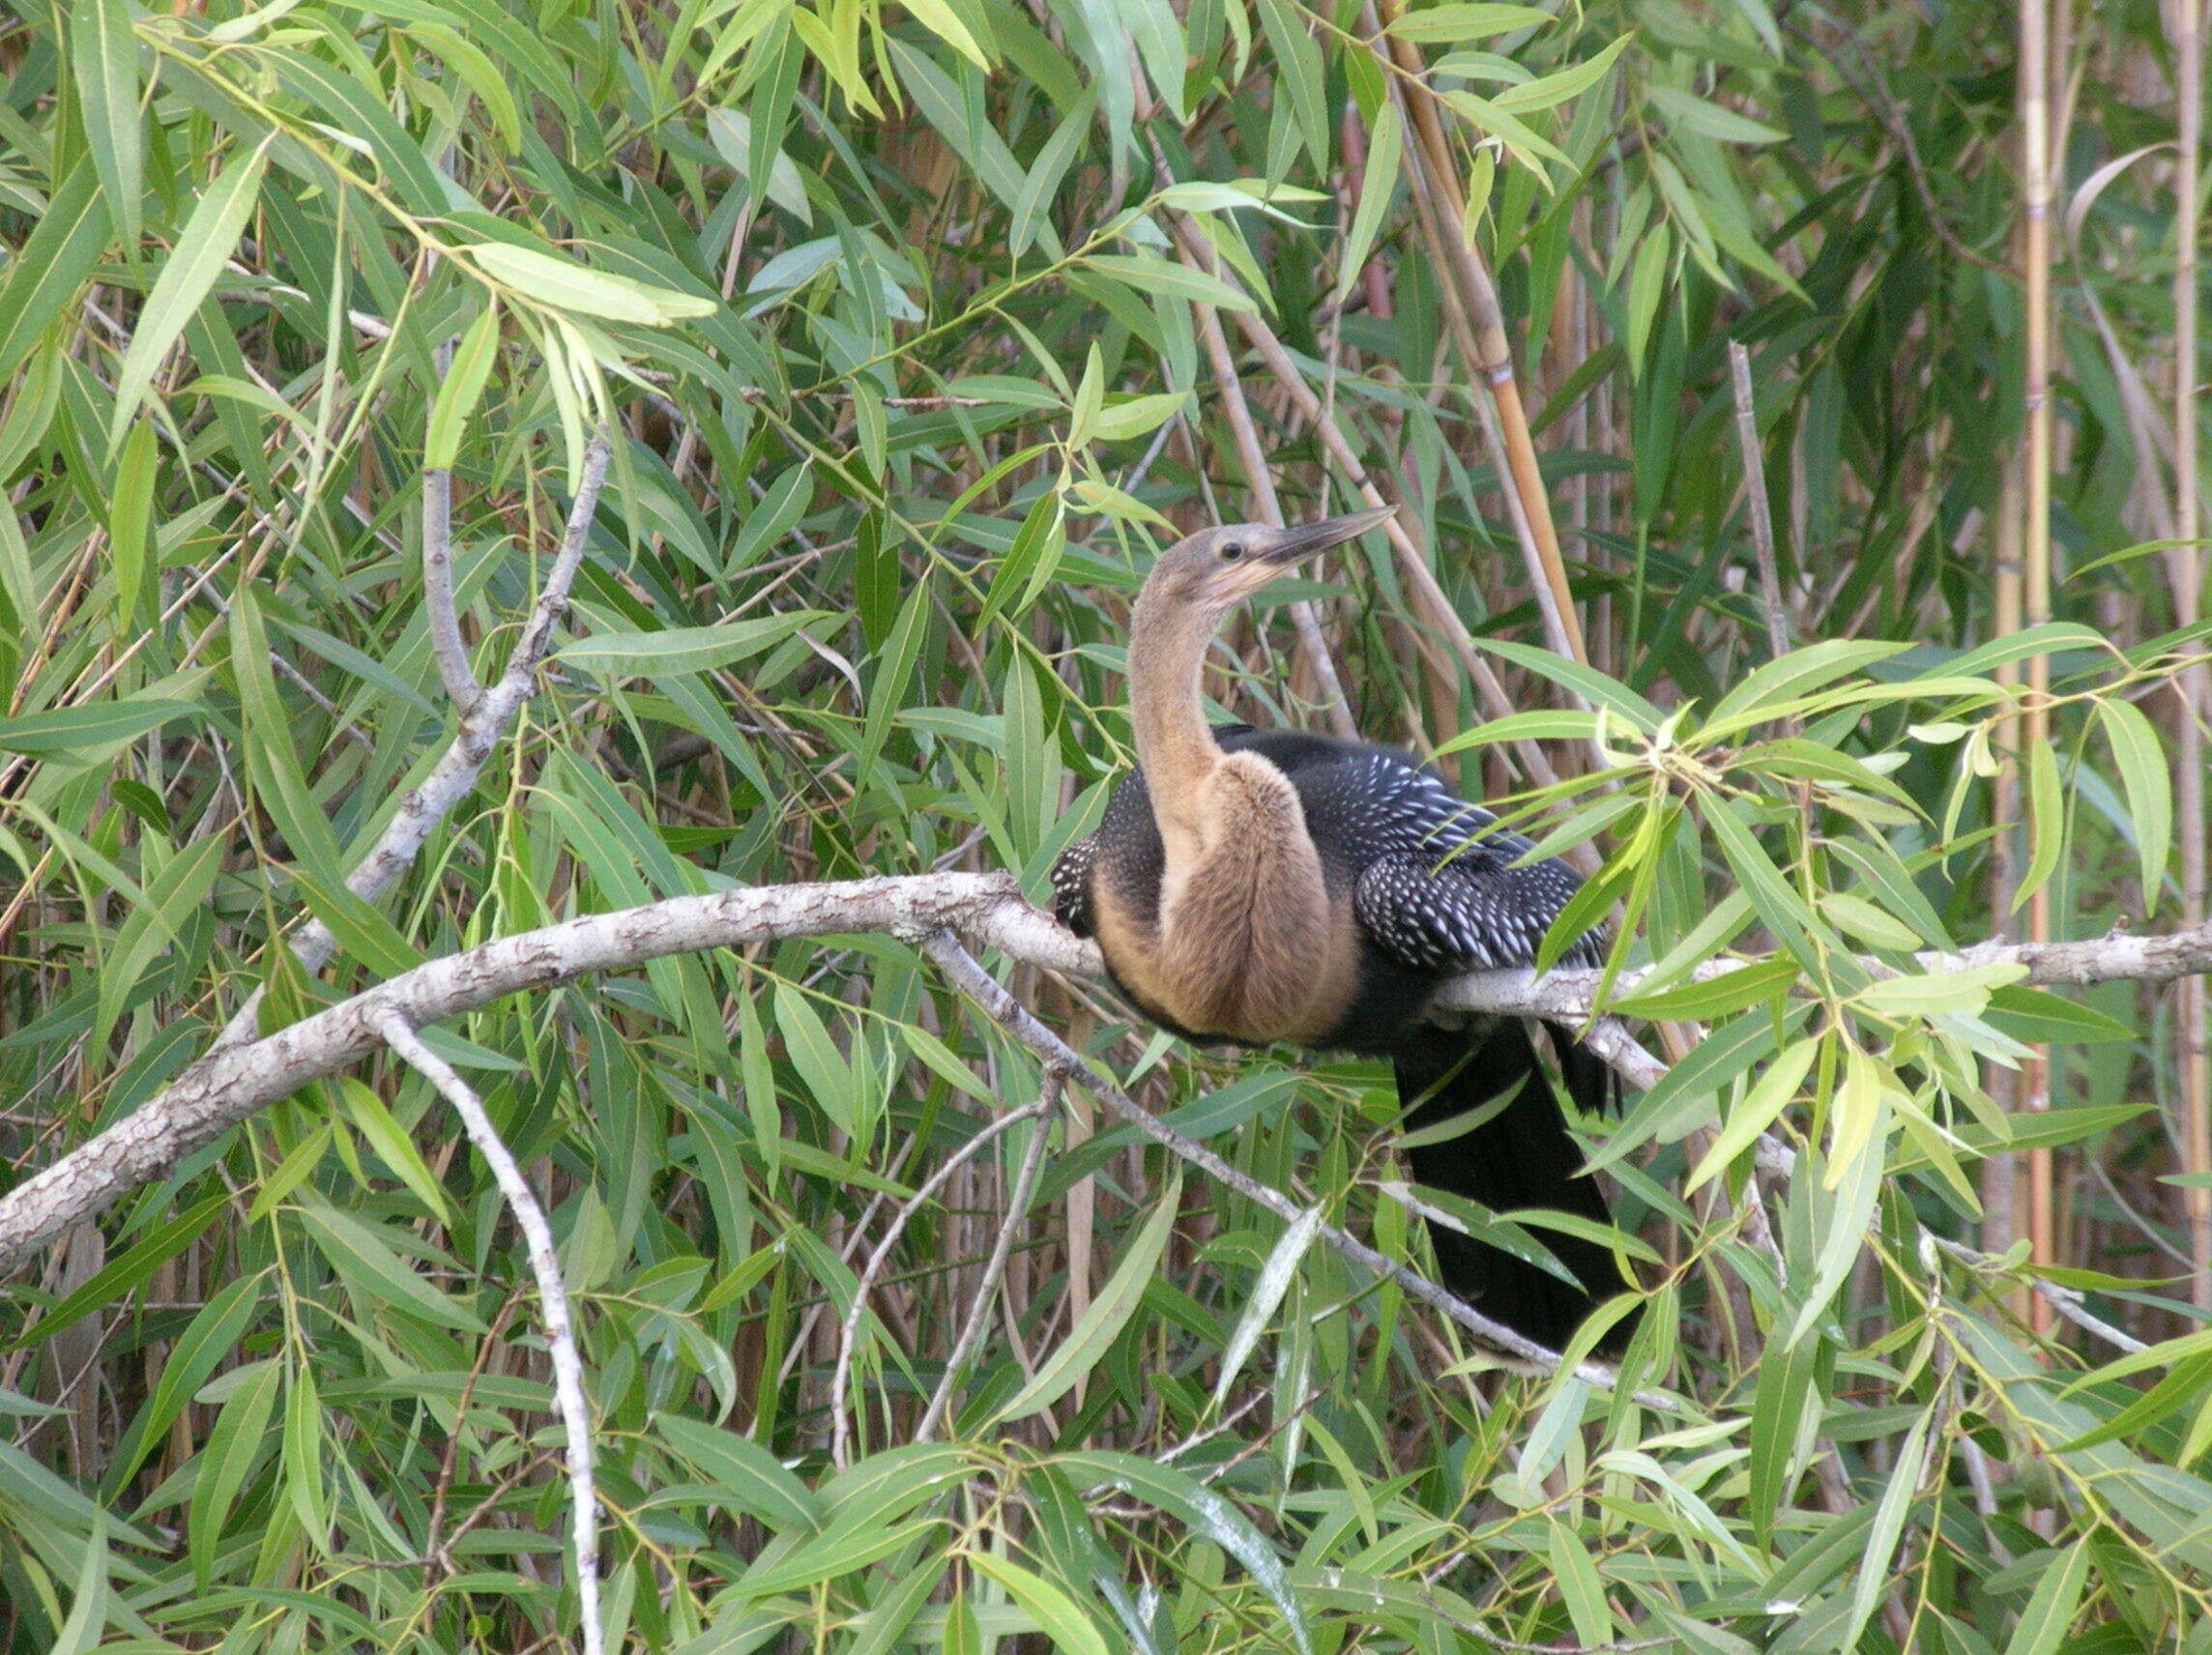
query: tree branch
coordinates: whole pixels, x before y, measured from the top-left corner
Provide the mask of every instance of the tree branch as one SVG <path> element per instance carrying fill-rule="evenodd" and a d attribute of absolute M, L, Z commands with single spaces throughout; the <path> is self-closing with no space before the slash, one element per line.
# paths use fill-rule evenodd
<path fill-rule="evenodd" d="M 591 442 L 561 547 L 533 614 L 499 682 L 465 708 L 455 740 L 423 781 L 404 797 L 375 846 L 345 879 L 346 888 L 366 901 L 375 901 L 409 867 L 438 823 L 474 788 L 477 778 L 535 689 L 537 669 L 548 651 L 553 630 L 566 609 L 612 454 L 603 432 Z M 306 973 L 317 973 L 336 950 L 335 937 L 319 918 L 310 918 L 289 942 Z M 261 990 L 257 988 L 230 1020 L 211 1049 L 210 1057 L 232 1051 L 250 1041 L 257 1031 Z"/>
<path fill-rule="evenodd" d="M 426 619 L 434 654 L 447 693 L 464 718 L 474 711 L 484 690 L 476 678 L 458 624 L 451 560 L 451 471 L 438 467 L 423 473 L 423 574 Z"/>
<path fill-rule="evenodd" d="M 850 1464 L 850 1421 L 845 1401 L 860 1327 L 869 1297 L 892 1252 L 911 1221 L 960 1167 L 1014 1126 L 1048 1116 L 1058 1103 L 1060 1086 L 1056 1079 L 1036 1102 L 989 1121 L 944 1159 L 910 1199 L 900 1206 L 859 1275 L 853 1298 L 841 1328 L 839 1348 L 830 1386 L 832 1429 L 832 1464 L 842 1469 Z M 1051 1121 L 1045 1118 L 1036 1142 L 1048 1140 Z M 946 1371 L 948 1378 L 955 1365 L 948 1364 Z"/>
<path fill-rule="evenodd" d="M 1283 1195 L 1248 1176 L 1202 1145 L 1163 1123 L 1100 1074 L 980 967 L 946 930 L 924 940 L 921 945 L 946 975 L 992 1018 L 1048 1065 L 1062 1068 L 1122 1119 L 1213 1179 L 1287 1222 L 1303 1220 L 1306 1211 Z M 1496 1349 L 1550 1373 L 1561 1365 L 1558 1354 L 1478 1311 L 1444 1289 L 1385 1257 L 1338 1227 L 1324 1222 L 1317 1233 L 1344 1256 L 1428 1303 Z M 1576 1368 L 1577 1375 L 1599 1388 L 1613 1388 L 1612 1370 L 1586 1361 Z M 1677 1405 L 1660 1393 L 1639 1394 L 1649 1406 L 1671 1412 Z"/>
<path fill-rule="evenodd" d="M 259 1109 L 360 1060 L 382 1043 L 381 1021 L 395 1010 L 417 1029 L 514 995 L 682 953 L 817 935 L 888 933 L 917 942 L 948 930 L 1027 965 L 1076 975 L 1101 975 L 1099 951 L 1029 904 L 1008 874 L 942 873 L 752 888 L 673 898 L 624 911 L 587 915 L 434 960 L 253 1042 L 218 1047 L 134 1112 L 0 1198 L 0 1277 L 14 1271 L 41 1244 L 156 1178 Z M 2062 985 L 2110 980 L 2164 981 L 2212 972 L 2212 925 L 2161 937 L 2118 935 L 2096 941 L 2039 944 L 1982 944 L 1956 956 L 1924 955 L 1931 969 L 2018 961 L 2027 967 L 2029 983 Z M 1580 1022 L 1588 1017 L 1601 973 L 1557 971 L 1540 979 L 1526 970 L 1470 973 L 1445 986 L 1440 1006 Z M 1631 1083 L 1646 1087 L 1666 1071 L 1614 1018 L 1599 1018 L 1581 1036 Z M 1241 1176 L 1202 1147 L 1172 1134 L 1110 1088 L 1094 1094 L 1141 1118 L 1141 1129 L 1237 1187 Z M 1718 961 L 1693 974 L 1700 978 L 1725 974 L 1751 962 Z M 1615 993 L 1633 992 L 1644 973 L 1623 973 Z M 1418 1296 L 1441 1292 L 1423 1282 Z"/>
<path fill-rule="evenodd" d="M 572 1511 L 573 1544 L 584 1655 L 603 1655 L 604 1638 L 597 1565 L 597 1532 L 591 1415 L 583 1384 L 583 1368 L 552 1231 L 539 1203 L 473 1089 L 422 1041 L 405 1015 L 391 1009 L 378 1022 L 378 1033 L 399 1057 L 425 1076 L 461 1117 L 467 1135 L 490 1167 L 524 1234 L 540 1300 L 557 1403 L 564 1422 Z"/>

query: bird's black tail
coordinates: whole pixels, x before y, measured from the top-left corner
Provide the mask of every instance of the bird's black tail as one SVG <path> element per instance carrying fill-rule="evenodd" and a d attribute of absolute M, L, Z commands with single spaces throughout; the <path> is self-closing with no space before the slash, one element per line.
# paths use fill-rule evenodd
<path fill-rule="evenodd" d="M 1593 1177 L 1576 1175 L 1584 1156 L 1566 1128 L 1531 1037 L 1532 1026 L 1518 1017 L 1482 1019 L 1463 1031 L 1419 1027 L 1393 1056 L 1401 1099 L 1420 1101 L 1404 1121 L 1409 1132 L 1439 1124 L 1505 1096 L 1503 1108 L 1471 1131 L 1407 1151 L 1415 1181 L 1501 1211 L 1546 1207 L 1609 1223 L 1607 1204 Z M 1626 1287 L 1610 1249 L 1557 1230 L 1531 1226 L 1528 1233 L 1580 1280 L 1579 1288 L 1519 1258 L 1432 1221 L 1430 1231 L 1444 1285 L 1479 1310 L 1554 1350 L 1562 1348 L 1596 1303 Z M 1612 1076 L 1601 1060 L 1576 1044 L 1564 1031 L 1549 1026 L 1568 1093 L 1585 1111 L 1602 1108 L 1612 1099 Z M 1615 1323 L 1603 1344 L 1617 1350 L 1633 1328 L 1633 1317 Z"/>

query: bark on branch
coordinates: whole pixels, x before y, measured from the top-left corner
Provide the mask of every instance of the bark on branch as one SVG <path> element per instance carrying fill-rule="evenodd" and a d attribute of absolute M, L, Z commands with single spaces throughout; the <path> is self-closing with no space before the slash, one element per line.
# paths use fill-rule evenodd
<path fill-rule="evenodd" d="M 417 1029 L 514 995 L 678 954 L 801 937 L 840 934 L 891 934 L 919 942 L 946 929 L 1019 962 L 1070 974 L 1098 975 L 1099 953 L 1029 904 L 1007 874 L 943 873 L 754 888 L 670 899 L 620 912 L 584 916 L 432 961 L 263 1038 L 212 1053 L 136 1111 L 0 1199 L 0 1277 L 14 1271 L 43 1243 L 159 1176 L 253 1113 L 384 1045 L 383 1023 L 395 1012 Z M 1957 957 L 1927 956 L 1929 967 L 2023 963 L 2029 983 L 2063 985 L 2108 980 L 2166 981 L 2212 972 L 2212 925 L 2163 937 L 2120 935 L 2091 942 L 1975 947 Z M 1448 1006 L 1579 1021 L 1588 1015 L 1599 978 L 1596 972 L 1556 972 L 1538 981 L 1527 971 L 1463 976 L 1442 997 Z M 1631 1082 L 1646 1086 L 1665 1070 L 1615 1019 L 1602 1018 L 1586 1037 Z M 1624 973 L 1615 993 L 1633 991 L 1638 975 Z M 1706 975 L 1740 968 L 1718 961 Z"/>

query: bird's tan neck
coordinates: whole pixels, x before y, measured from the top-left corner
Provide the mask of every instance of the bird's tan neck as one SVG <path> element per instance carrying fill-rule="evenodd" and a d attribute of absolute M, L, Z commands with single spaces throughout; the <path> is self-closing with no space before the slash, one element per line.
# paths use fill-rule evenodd
<path fill-rule="evenodd" d="M 1172 863 L 1179 850 L 1186 857 L 1197 850 L 1203 833 L 1202 801 L 1206 782 L 1223 758 L 1203 711 L 1203 665 L 1214 629 L 1214 621 L 1193 605 L 1170 604 L 1150 587 L 1140 594 L 1133 617 L 1128 651 L 1132 724 L 1138 758 Z"/>
<path fill-rule="evenodd" d="M 1223 754 L 1204 717 L 1201 675 L 1213 623 L 1194 606 L 1174 607 L 1140 596 L 1129 645 L 1131 705 L 1138 753 L 1166 856 L 1155 923 L 1144 936 L 1118 926 L 1100 931 L 1111 964 L 1129 989 L 1185 1030 L 1247 1040 L 1313 1039 L 1341 1014 L 1353 987 L 1348 972 L 1329 969 L 1353 957 L 1336 935 L 1349 920 L 1332 902 L 1295 786 L 1273 764 L 1254 753 Z"/>

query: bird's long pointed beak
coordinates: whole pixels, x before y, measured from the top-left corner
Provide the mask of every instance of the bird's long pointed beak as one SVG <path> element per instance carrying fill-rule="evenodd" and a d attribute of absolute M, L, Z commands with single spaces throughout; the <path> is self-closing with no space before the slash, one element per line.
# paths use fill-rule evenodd
<path fill-rule="evenodd" d="M 1301 527 L 1279 531 L 1279 537 L 1261 555 L 1262 561 L 1273 566 L 1285 566 L 1352 540 L 1384 522 L 1395 513 L 1394 505 L 1336 517 Z"/>

